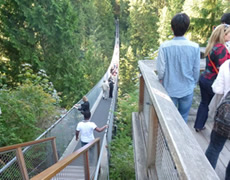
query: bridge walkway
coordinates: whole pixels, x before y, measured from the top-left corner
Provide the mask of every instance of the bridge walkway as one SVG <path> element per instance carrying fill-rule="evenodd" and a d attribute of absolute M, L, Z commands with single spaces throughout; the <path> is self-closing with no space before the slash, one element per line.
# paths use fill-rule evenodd
<path fill-rule="evenodd" d="M 205 124 L 206 129 L 201 131 L 202 132 L 197 133 L 194 128 L 193 128 L 196 116 L 196 110 L 198 109 L 194 109 L 192 108 L 190 112 L 188 123 L 188 126 L 190 129 L 204 153 L 205 153 L 210 141 L 210 136 L 212 129 L 213 125 L 213 121 L 210 119 L 206 122 L 206 126 Z M 216 168 L 215 170 L 220 179 L 220 180 L 224 180 L 225 178 L 225 171 L 227 166 L 230 159 L 230 141 L 228 140 L 225 144 L 225 145 L 219 156 Z"/>

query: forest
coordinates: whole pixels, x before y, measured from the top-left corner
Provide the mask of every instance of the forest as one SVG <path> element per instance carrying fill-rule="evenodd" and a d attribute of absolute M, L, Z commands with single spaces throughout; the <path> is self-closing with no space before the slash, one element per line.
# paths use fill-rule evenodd
<path fill-rule="evenodd" d="M 184 12 L 190 17 L 190 25 L 189 30 L 186 34 L 187 38 L 198 43 L 201 47 L 205 47 L 212 31 L 212 26 L 220 24 L 220 19 L 223 13 L 230 12 L 230 0 L 49 0 L 0 0 L 0 106 L 1 110 L 0 119 L 0 147 L 31 140 L 37 137 L 50 124 L 54 121 L 60 108 L 70 108 L 98 82 L 107 69 L 112 57 L 115 32 L 115 19 L 119 18 L 120 28 L 120 66 L 119 91 L 117 119 L 118 133 L 111 145 L 117 158 L 111 160 L 111 166 L 116 167 L 113 173 L 113 179 L 126 179 L 133 176 L 133 163 L 131 129 L 131 112 L 136 111 L 137 105 L 138 77 L 139 73 L 137 64 L 138 60 L 147 59 L 153 60 L 157 55 L 158 47 L 162 42 L 174 38 L 170 25 L 171 18 L 177 13 Z M 119 169 L 123 170 L 123 178 L 120 178 Z M 125 160 L 122 155 L 126 151 Z"/>

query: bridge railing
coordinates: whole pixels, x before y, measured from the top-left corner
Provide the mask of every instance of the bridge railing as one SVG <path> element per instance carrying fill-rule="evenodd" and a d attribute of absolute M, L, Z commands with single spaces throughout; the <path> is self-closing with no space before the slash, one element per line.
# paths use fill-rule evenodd
<path fill-rule="evenodd" d="M 55 137 L 49 137 L 51 138 L 42 139 L 25 143 L 4 147 L 0 148 L 0 154 L 1 168 L 5 163 L 3 162 L 8 162 L 12 161 L 10 167 L 9 167 L 5 170 L 1 172 L 0 173 L 0 179 L 5 180 L 18 180 L 20 179 L 29 180 L 29 178 L 34 176 L 35 174 L 39 173 L 57 162 L 58 160 L 57 150 L 56 148 Z M 22 152 L 26 149 L 27 149 L 27 153 L 25 154 Z M 13 159 L 16 158 L 16 160 Z"/>
<path fill-rule="evenodd" d="M 81 121 L 83 118 L 82 114 L 75 108 L 73 106 L 69 111 L 52 125 L 43 133 L 35 140 L 37 140 L 53 136 L 56 137 L 56 142 L 58 157 L 62 157 L 67 156 L 70 152 L 66 153 L 66 151 L 71 143 L 71 142 L 75 141 L 75 131 L 77 123 Z M 102 91 L 101 86 L 103 82 L 104 79 L 108 79 L 110 75 L 110 70 L 114 65 L 118 65 L 119 63 L 119 27 L 117 22 L 116 27 L 116 33 L 113 56 L 109 67 L 104 75 L 101 79 L 86 95 L 90 104 L 90 108 L 92 115 L 95 110 L 100 100 L 102 95 Z M 0 161 L 0 174 L 4 172 L 8 172 L 8 174 L 14 174 L 15 166 L 14 166 L 16 159 L 16 155 L 15 157 L 5 163 L 6 162 L 1 162 L 1 158 Z M 23 150 L 23 154 L 28 157 L 28 160 L 33 154 L 29 153 L 28 148 L 31 152 L 34 147 L 29 147 L 24 149 Z M 34 167 L 34 172 L 41 172 L 45 168 L 41 166 L 39 170 L 38 167 Z M 109 132 L 109 136 L 111 140 L 112 132 L 112 126 L 110 126 Z M 46 164 L 50 162 L 49 161 L 48 158 Z M 76 103 L 82 103 L 82 101 L 80 101 Z M 49 149 L 48 145 L 45 149 Z M 39 162 L 42 164 L 45 162 Z M 35 173 L 32 174 L 35 175 Z"/>
<path fill-rule="evenodd" d="M 100 140 L 101 139 L 97 138 L 96 139 L 84 146 L 79 149 L 56 163 L 39 174 L 30 179 L 33 180 L 50 180 L 51 178 L 57 180 L 67 179 L 67 173 L 69 179 L 83 179 L 87 180 L 92 179 L 95 173 L 95 164 L 97 164 L 98 159 L 100 152 Z M 79 173 L 75 168 L 72 175 L 65 171 L 69 171 L 69 166 L 73 161 L 77 160 L 82 157 L 83 158 L 84 172 L 84 173 L 81 172 Z M 93 152 L 96 152 L 97 156 L 95 156 L 92 152 L 92 150 L 97 150 Z M 80 174 L 80 176 L 82 177 L 76 176 L 76 174 Z"/>
<path fill-rule="evenodd" d="M 170 179 L 175 180 L 180 179 L 184 180 L 189 179 L 193 180 L 202 179 L 202 180 L 211 179 L 215 180 L 219 179 L 217 175 L 206 158 L 204 153 L 197 142 L 189 128 L 179 113 L 172 101 L 163 87 L 160 83 L 154 71 L 154 61 L 139 61 L 139 66 L 141 75 L 140 78 L 139 103 L 139 113 L 133 113 L 132 124 L 133 122 L 133 133 L 135 157 L 135 161 L 136 175 L 137 179 Z"/>

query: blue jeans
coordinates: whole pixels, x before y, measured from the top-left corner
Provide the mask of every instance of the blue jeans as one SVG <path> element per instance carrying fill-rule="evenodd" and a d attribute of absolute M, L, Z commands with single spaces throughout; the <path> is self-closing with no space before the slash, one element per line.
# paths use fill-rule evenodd
<path fill-rule="evenodd" d="M 193 98 L 193 93 L 191 94 L 180 98 L 172 97 L 171 98 L 173 102 L 178 109 L 178 110 L 183 118 L 185 122 L 187 122 L 189 111 L 191 107 Z"/>
<path fill-rule="evenodd" d="M 81 147 L 86 146 L 84 145 L 88 144 L 88 142 L 86 143 L 87 142 L 82 142 L 81 140 Z"/>
<path fill-rule="evenodd" d="M 200 90 L 201 94 L 201 101 L 198 110 L 194 126 L 194 128 L 198 129 L 202 129 L 204 126 L 206 122 L 208 117 L 208 113 L 209 109 L 208 106 L 211 100 L 214 95 L 214 94 L 211 87 L 213 83 L 213 81 L 206 79 L 201 75 L 199 81 Z"/>
<path fill-rule="evenodd" d="M 212 129 L 211 136 L 211 137 L 209 145 L 205 153 L 205 154 L 213 168 L 215 169 L 219 155 L 223 148 L 225 143 L 228 138 L 223 136 L 222 136 L 213 130 Z M 226 180 L 230 180 L 230 161 L 226 169 Z"/>

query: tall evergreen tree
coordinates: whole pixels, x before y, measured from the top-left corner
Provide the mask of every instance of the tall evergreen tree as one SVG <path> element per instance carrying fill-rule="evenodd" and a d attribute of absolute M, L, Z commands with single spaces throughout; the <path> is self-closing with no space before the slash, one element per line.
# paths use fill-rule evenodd
<path fill-rule="evenodd" d="M 132 47 L 136 55 L 140 57 L 147 56 L 148 56 L 150 49 L 156 49 L 158 46 L 157 40 L 158 38 L 158 34 L 156 33 L 157 29 L 157 25 L 156 25 L 158 21 L 157 12 L 157 8 L 151 2 L 145 1 L 130 1 L 130 9 L 129 7 L 130 15 L 130 25 L 129 29 L 130 41 Z"/>

